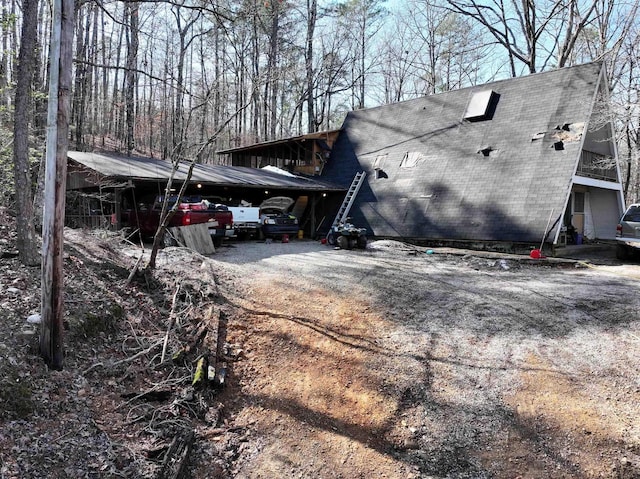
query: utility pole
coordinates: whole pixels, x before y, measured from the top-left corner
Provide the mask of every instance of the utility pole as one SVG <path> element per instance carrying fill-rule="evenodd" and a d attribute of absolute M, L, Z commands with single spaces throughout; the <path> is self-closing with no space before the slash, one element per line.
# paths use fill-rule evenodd
<path fill-rule="evenodd" d="M 42 327 L 40 337 L 40 352 L 50 369 L 63 370 L 63 251 L 64 241 L 63 237 L 69 121 L 71 90 L 73 36 L 74 22 L 74 0 L 55 0 L 50 47 L 50 80 L 47 124 L 45 190 L 44 196 L 41 298 Z"/>

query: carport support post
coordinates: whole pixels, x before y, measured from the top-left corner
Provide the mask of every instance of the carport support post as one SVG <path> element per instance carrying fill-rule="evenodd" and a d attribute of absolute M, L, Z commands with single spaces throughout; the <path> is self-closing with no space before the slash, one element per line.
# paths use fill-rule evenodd
<path fill-rule="evenodd" d="M 318 193 L 314 193 L 311 198 L 312 202 L 310 212 L 310 235 L 313 240 L 315 235 L 316 229 L 316 213 L 317 199 Z"/>
<path fill-rule="evenodd" d="M 112 228 L 116 231 L 120 230 L 122 226 L 122 220 L 121 205 L 123 188 L 114 188 L 114 206 L 115 224 L 112 224 Z"/>

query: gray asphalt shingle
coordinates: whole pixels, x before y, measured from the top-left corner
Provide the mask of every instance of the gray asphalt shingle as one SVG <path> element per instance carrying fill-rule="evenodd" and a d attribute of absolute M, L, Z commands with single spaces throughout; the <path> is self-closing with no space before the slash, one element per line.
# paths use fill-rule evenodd
<path fill-rule="evenodd" d="M 580 154 L 580 141 L 565 143 L 564 150 L 557 151 L 553 148 L 555 127 L 567 123 L 588 122 L 602 67 L 598 62 L 477 86 L 349 113 L 323 173 L 323 179 L 347 186 L 357 171 L 368 171 L 367 184 L 363 186 L 351 211 L 353 221 L 368 228 L 374 236 L 463 240 L 540 242 L 552 210 L 559 216 L 563 210 Z M 472 93 L 489 89 L 499 95 L 493 119 L 472 122 L 462 120 Z M 409 151 L 424 155 L 413 168 L 401 168 L 401 162 Z M 377 179 L 373 163 L 379 155 L 387 155 L 382 166 L 385 178 Z M 491 150 L 486 157 L 481 151 L 484 147 Z M 541 132 L 543 137 L 533 140 Z"/>

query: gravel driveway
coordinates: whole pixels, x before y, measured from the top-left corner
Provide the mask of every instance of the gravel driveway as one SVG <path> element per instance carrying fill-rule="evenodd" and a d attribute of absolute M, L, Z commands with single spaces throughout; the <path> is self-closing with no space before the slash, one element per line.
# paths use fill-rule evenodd
<path fill-rule="evenodd" d="M 235 464 L 234 477 L 291 477 L 582 477 L 640 478 L 640 372 L 639 265 L 581 263 L 510 256 L 422 248 L 393 241 L 373 241 L 365 251 L 341 251 L 309 240 L 286 243 L 239 243 L 220 249 L 211 260 L 219 271 L 228 297 L 236 297 L 238 314 L 230 323 L 230 340 L 247 354 L 233 366 L 234 381 L 227 392 L 228 418 L 250 432 Z"/>

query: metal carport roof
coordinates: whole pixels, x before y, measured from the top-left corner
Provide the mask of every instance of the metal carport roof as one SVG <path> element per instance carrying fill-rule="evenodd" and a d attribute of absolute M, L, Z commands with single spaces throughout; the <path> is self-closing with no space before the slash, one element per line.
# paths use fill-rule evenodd
<path fill-rule="evenodd" d="M 289 176 L 266 170 L 246 167 L 195 164 L 190 182 L 209 185 L 230 186 L 249 188 L 263 188 L 317 191 L 345 191 L 344 187 L 314 178 L 302 176 Z M 123 180 L 130 179 L 142 181 L 168 180 L 173 168 L 172 162 L 144 157 L 130 157 L 113 153 L 68 151 L 68 158 L 110 179 L 117 180 Z M 174 177 L 175 181 L 183 181 L 186 177 L 190 165 L 182 161 Z"/>

